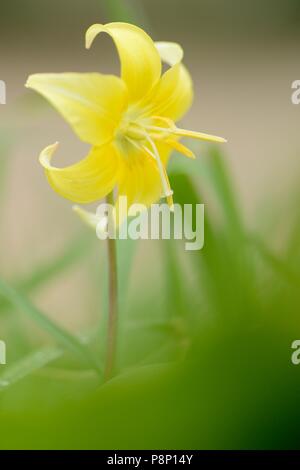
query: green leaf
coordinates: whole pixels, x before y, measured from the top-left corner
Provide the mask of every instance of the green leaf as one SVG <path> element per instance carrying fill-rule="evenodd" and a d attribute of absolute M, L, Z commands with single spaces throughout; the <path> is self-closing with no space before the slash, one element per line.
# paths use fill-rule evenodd
<path fill-rule="evenodd" d="M 86 236 L 81 236 L 81 237 L 68 244 L 68 245 L 64 252 L 56 257 L 53 261 L 49 261 L 35 269 L 35 270 L 24 279 L 17 281 L 16 285 L 17 289 L 21 290 L 24 292 L 31 292 L 49 280 L 54 278 L 64 270 L 71 267 L 74 263 L 78 262 L 91 248 L 92 244 L 89 241 Z"/>
<path fill-rule="evenodd" d="M 300 277 L 298 273 L 294 270 L 291 264 L 284 261 L 274 254 L 258 237 L 253 236 L 248 239 L 258 251 L 267 264 L 271 267 L 273 271 L 277 273 L 290 284 L 291 284 L 298 288 L 300 287 Z"/>
<path fill-rule="evenodd" d="M 227 229 L 235 236 L 241 236 L 244 232 L 244 225 L 240 213 L 235 193 L 233 190 L 233 184 L 229 176 L 225 163 L 225 159 L 221 153 L 219 147 L 210 146 L 208 150 L 207 155 L 209 166 L 209 171 L 212 187 L 217 197 L 219 204 L 224 211 L 224 219 L 226 222 Z"/>
<path fill-rule="evenodd" d="M 61 357 L 63 353 L 63 349 L 56 347 L 47 347 L 29 354 L 25 358 L 20 360 L 8 367 L 6 367 L 4 372 L 0 376 L 0 391 L 5 390 L 10 386 L 21 380 L 27 376 L 33 373 L 42 368 L 51 362 Z"/>
<path fill-rule="evenodd" d="M 45 262 L 36 268 L 29 274 L 22 279 L 17 280 L 15 283 L 17 290 L 25 294 L 31 293 L 70 267 L 81 259 L 86 255 L 93 245 L 89 241 L 86 236 L 81 236 L 69 244 L 63 253 L 59 255 L 53 260 Z M 7 309 L 9 302 L 7 299 L 0 299 L 0 311 Z"/>
<path fill-rule="evenodd" d="M 79 341 L 77 339 L 55 323 L 38 309 L 22 294 L 2 280 L 0 280 L 0 294 L 4 296 L 9 302 L 24 313 L 43 329 L 49 333 L 57 342 L 77 355 L 81 358 L 91 367 L 101 373 L 101 370 L 88 349 Z"/>
<path fill-rule="evenodd" d="M 241 236 L 244 232 L 244 225 L 241 217 L 239 208 L 231 179 L 225 163 L 226 159 L 221 152 L 220 147 L 212 146 L 205 146 L 205 150 L 202 152 L 198 145 L 194 150 L 199 156 L 196 161 L 187 161 L 178 156 L 171 166 L 171 171 L 175 174 L 180 174 L 188 176 L 195 183 L 195 187 L 200 187 L 202 192 L 202 188 L 213 194 L 214 198 L 222 212 L 224 221 L 226 228 L 234 237 Z M 177 199 L 177 195 L 175 191 L 175 199 Z"/>
<path fill-rule="evenodd" d="M 236 316 L 241 307 L 245 313 L 253 315 L 253 311 L 258 312 L 256 299 L 257 295 L 256 280 L 253 272 L 250 248 L 250 244 L 246 239 L 242 225 L 226 175 L 219 160 L 221 155 L 217 154 L 211 159 L 197 162 L 198 172 L 195 171 L 193 175 L 179 172 L 178 164 L 176 173 L 171 174 L 171 180 L 176 202 L 180 205 L 205 203 L 205 243 L 203 249 L 194 253 L 185 254 L 191 261 L 196 271 L 199 288 L 193 295 L 193 303 L 199 304 L 198 309 L 209 310 L 213 313 L 217 312 L 225 322 L 222 312 L 231 313 Z M 214 219 L 216 199 L 223 216 L 223 221 L 216 223 Z M 206 197 L 206 193 L 202 193 L 202 189 L 205 184 L 209 186 L 210 194 L 214 194 L 214 199 Z M 212 162 L 215 157 L 216 161 Z"/>

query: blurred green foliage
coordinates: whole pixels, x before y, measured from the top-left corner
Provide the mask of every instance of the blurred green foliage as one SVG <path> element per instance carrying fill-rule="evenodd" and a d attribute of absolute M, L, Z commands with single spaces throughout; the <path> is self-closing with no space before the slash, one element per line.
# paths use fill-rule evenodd
<path fill-rule="evenodd" d="M 128 286 L 138 242 L 120 241 L 118 247 L 121 294 L 118 363 L 118 375 L 105 385 L 92 366 L 95 359 L 101 371 L 104 351 L 100 343 L 104 341 L 105 329 L 103 322 L 90 334 L 72 339 L 50 322 L 23 296 L 33 287 L 39 289 L 39 272 L 42 284 L 47 282 L 47 270 L 38 268 L 32 282 L 17 282 L 18 290 L 0 280 L 1 312 L 11 303 L 10 315 L 13 322 L 17 311 L 28 314 L 53 337 L 53 345 L 20 352 L 18 358 L 4 368 L 0 378 L 1 400 L 1 448 L 149 448 L 196 449 L 295 448 L 299 447 L 298 412 L 298 396 L 300 385 L 300 370 L 291 363 L 291 342 L 297 338 L 300 273 L 299 268 L 299 218 L 293 217 L 289 236 L 279 257 L 271 248 L 272 240 L 250 232 L 241 216 L 234 190 L 222 157 L 217 149 L 212 149 L 196 162 L 184 161 L 175 155 L 171 176 L 177 204 L 205 202 L 205 248 L 198 252 L 186 252 L 180 241 L 142 242 L 141 249 L 157 249 L 157 258 L 153 258 L 154 277 L 160 279 L 159 283 L 147 282 L 147 272 L 140 266 L 143 287 Z M 65 262 L 49 264 L 49 278 L 70 263 L 81 262 L 80 249 L 71 248 L 61 257 Z M 10 350 L 19 339 L 12 329 L 8 343 Z M 91 240 L 88 236 L 81 245 L 90 250 Z M 286 208 L 285 220 L 290 218 L 292 208 Z M 93 363 L 86 362 L 86 353 Z"/>
<path fill-rule="evenodd" d="M 169 29 L 185 31 L 194 35 L 212 33 L 221 37 L 226 33 L 237 38 L 241 38 L 246 35 L 254 39 L 257 34 L 266 35 L 273 31 L 277 33 L 289 33 L 298 34 L 298 29 L 300 18 L 300 9 L 298 0 L 229 0 L 162 0 L 89 0 L 85 1 L 75 0 L 56 0 L 40 2 L 39 0 L 27 0 L 25 5 L 22 0 L 16 0 L 12 2 L 2 2 L 0 23 L 1 31 L 12 32 L 14 39 L 19 40 L 15 33 L 17 27 L 20 35 L 26 33 L 26 41 L 37 41 L 43 31 L 43 42 L 46 35 L 51 41 L 55 40 L 52 33 L 55 27 L 56 36 L 60 38 L 65 37 L 66 30 L 70 35 L 75 29 L 88 26 L 91 22 L 122 21 L 138 22 L 145 28 L 149 21 L 160 31 Z"/>
<path fill-rule="evenodd" d="M 27 276 L 7 282 L 4 271 L 0 275 L 0 338 L 4 332 L 9 351 L 9 362 L 0 371 L 0 448 L 5 449 L 233 449 L 271 449 L 298 448 L 300 443 L 298 400 L 300 388 L 300 369 L 291 364 L 291 344 L 299 335 L 300 268 L 300 218 L 294 202 L 281 213 L 270 207 L 278 231 L 283 223 L 290 228 L 280 250 L 275 251 L 276 233 L 266 233 L 259 227 L 255 232 L 245 224 L 225 163 L 226 159 L 216 148 L 208 150 L 204 147 L 196 152 L 202 156 L 195 162 L 185 161 L 174 155 L 171 177 L 177 203 L 205 203 L 205 248 L 198 252 L 185 252 L 182 243 L 177 241 L 142 242 L 120 241 L 118 247 L 120 306 L 118 374 L 105 384 L 102 378 L 106 324 L 103 316 L 91 331 L 78 332 L 76 337 L 57 325 L 31 302 L 31 294 L 67 270 L 71 270 L 92 251 L 106 248 L 87 234 L 77 235 L 57 257 L 31 269 Z M 193 22 L 210 17 L 212 10 L 227 13 L 227 27 L 241 23 L 240 18 L 249 10 L 240 8 L 241 1 L 195 1 L 183 2 L 167 0 L 156 9 L 160 15 L 163 7 L 171 20 L 180 18 L 179 11 L 182 6 Z M 36 37 L 40 28 L 53 17 L 57 22 L 57 1 L 45 3 L 29 0 L 25 10 L 10 2 L 1 6 L 5 28 L 21 25 Z M 269 22 L 289 28 L 299 20 L 299 2 L 295 0 L 284 1 L 251 2 L 251 25 L 257 25 L 267 17 Z M 128 12 L 113 1 L 106 5 L 91 0 L 88 11 L 85 2 L 59 2 L 60 11 L 73 9 L 72 25 L 87 19 L 98 10 L 112 19 L 127 19 Z M 21 326 L 21 314 L 49 335 L 39 349 Z M 9 147 L 0 137 L 0 205 L 4 198 Z M 99 263 L 99 271 L 90 275 L 101 280 L 105 312 L 107 301 L 106 268 Z M 139 249 L 144 254 L 155 252 L 148 265 L 136 264 Z M 70 28 L 61 14 L 62 27 Z M 142 3 L 147 11 L 149 1 Z"/>

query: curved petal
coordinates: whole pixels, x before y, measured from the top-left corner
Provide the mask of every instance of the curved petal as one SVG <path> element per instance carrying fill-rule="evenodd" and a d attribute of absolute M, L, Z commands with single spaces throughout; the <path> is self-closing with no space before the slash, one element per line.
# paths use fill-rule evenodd
<path fill-rule="evenodd" d="M 95 230 L 97 226 L 100 221 L 100 217 L 96 214 L 93 212 L 88 211 L 84 209 L 79 206 L 75 205 L 72 209 L 86 225 Z"/>
<path fill-rule="evenodd" d="M 150 37 L 141 29 L 136 26 L 127 23 L 115 22 L 104 25 L 100 24 L 91 25 L 86 34 L 86 47 L 90 48 L 95 38 L 99 33 L 104 32 L 111 36 L 117 48 L 119 54 L 121 65 L 121 76 L 128 88 L 129 92 L 130 102 L 133 103 L 141 100 L 150 91 L 160 78 L 161 72 L 161 60 L 158 51 Z"/>
<path fill-rule="evenodd" d="M 64 73 L 60 74 L 38 74 L 30 76 L 27 82 L 26 86 L 38 92 L 46 98 L 62 115 L 72 127 L 81 140 L 94 145 L 100 145 L 111 139 L 116 128 L 127 105 L 128 100 L 126 87 L 122 80 L 117 77 L 95 73 Z"/>
<path fill-rule="evenodd" d="M 40 156 L 40 162 L 44 168 L 50 185 L 58 194 L 74 202 L 82 204 L 89 203 L 99 200 L 111 192 L 117 181 L 119 169 L 119 158 L 112 143 L 101 147 L 96 147 L 92 148 L 88 156 L 81 161 L 65 168 L 56 168 L 51 165 L 51 159 L 58 145 L 57 143 L 44 149 Z"/>
<path fill-rule="evenodd" d="M 184 56 L 184 52 L 182 48 L 179 44 L 172 42 L 155 42 L 155 46 L 157 49 L 159 53 L 161 60 L 167 64 L 172 67 L 181 62 L 182 62 Z"/>
<path fill-rule="evenodd" d="M 162 60 L 172 67 L 165 72 L 153 93 L 147 109 L 147 114 L 170 118 L 174 121 L 180 120 L 190 107 L 193 99 L 193 87 L 192 80 L 189 73 L 181 61 L 183 57 L 183 50 L 177 43 L 169 43 L 161 42 L 155 44 Z"/>

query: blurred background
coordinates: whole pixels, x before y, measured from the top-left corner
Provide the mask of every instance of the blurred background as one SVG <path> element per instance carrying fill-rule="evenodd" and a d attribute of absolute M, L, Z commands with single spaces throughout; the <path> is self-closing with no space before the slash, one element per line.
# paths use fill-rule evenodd
<path fill-rule="evenodd" d="M 7 105 L 0 105 L 0 243 L 0 276 L 14 291 L 0 287 L 0 336 L 8 345 L 8 365 L 3 368 L 2 420 L 7 428 L 0 441 L 3 447 L 190 448 L 274 448 L 299 446 L 297 399 L 300 371 L 290 363 L 290 343 L 299 336 L 299 197 L 300 107 L 291 104 L 291 82 L 300 78 L 299 47 L 300 4 L 298 0 L 90 0 L 14 1 L 1 4 L 0 79 L 7 83 Z M 119 67 L 116 51 L 110 39 L 104 36 L 87 52 L 84 47 L 84 32 L 92 23 L 109 21 L 130 21 L 144 28 L 154 39 L 179 42 L 185 49 L 185 63 L 191 72 L 195 86 L 195 103 L 184 121 L 184 127 L 224 136 L 229 143 L 221 149 L 203 146 L 197 147 L 198 162 L 178 163 L 179 156 L 175 155 L 171 164 L 176 202 L 204 202 L 206 206 L 206 246 L 200 253 L 188 254 L 175 244 L 151 242 L 119 246 L 119 261 L 123 308 L 120 332 L 119 371 L 126 371 L 125 377 L 99 388 L 95 376 L 81 364 L 79 372 L 76 357 L 60 349 L 59 333 L 52 335 L 47 322 L 32 314 L 32 303 L 58 326 L 77 336 L 93 336 L 89 347 L 97 357 L 102 355 L 100 319 L 105 323 L 105 250 L 71 210 L 70 203 L 58 197 L 48 186 L 38 161 L 40 150 L 58 140 L 62 144 L 55 160 L 62 165 L 80 160 L 86 150 L 58 114 L 43 100 L 23 87 L 29 74 L 41 72 L 94 71 L 118 73 Z M 63 408 L 65 413 L 58 435 L 55 430 Z M 35 404 L 43 402 L 43 413 Z M 29 428 L 33 437 L 24 437 Z M 49 419 L 49 409 L 56 412 Z M 96 409 L 98 420 L 92 420 Z"/>

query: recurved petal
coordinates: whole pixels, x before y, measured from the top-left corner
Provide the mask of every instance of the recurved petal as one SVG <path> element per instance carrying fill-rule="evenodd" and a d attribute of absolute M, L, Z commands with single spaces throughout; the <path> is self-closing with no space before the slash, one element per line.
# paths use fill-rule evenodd
<path fill-rule="evenodd" d="M 82 204 L 89 203 L 99 200 L 111 192 L 117 181 L 119 172 L 119 158 L 112 143 L 101 147 L 96 147 L 92 148 L 89 154 L 81 161 L 73 165 L 63 168 L 58 168 L 51 165 L 51 159 L 58 145 L 57 143 L 44 149 L 40 156 L 40 162 L 44 168 L 49 182 L 52 188 L 60 195 L 74 202 Z"/>
<path fill-rule="evenodd" d="M 72 209 L 80 218 L 86 225 L 95 230 L 97 226 L 101 219 L 98 215 L 94 213 L 86 210 L 80 207 L 81 206 L 74 205 Z"/>
<path fill-rule="evenodd" d="M 149 114 L 170 118 L 174 121 L 180 120 L 190 107 L 193 99 L 193 86 L 191 76 L 185 67 L 181 62 L 183 58 L 183 50 L 178 44 L 174 43 L 159 42 L 155 44 L 162 60 L 170 65 L 170 69 L 164 73 L 151 98 L 147 112 Z"/>
<path fill-rule="evenodd" d="M 134 103 L 140 100 L 150 91 L 160 78 L 161 72 L 161 60 L 158 51 L 150 37 L 141 29 L 131 24 L 118 22 L 114 22 L 105 25 L 99 24 L 92 25 L 88 30 L 86 34 L 86 47 L 89 48 L 98 34 L 104 32 L 111 36 L 117 48 L 121 64 L 121 76 L 127 85 L 129 92 L 130 102 Z"/>
<path fill-rule="evenodd" d="M 125 84 L 120 78 L 108 75 L 103 75 L 96 73 L 64 73 L 60 74 L 37 74 L 29 76 L 26 86 L 38 92 L 46 98 L 60 113 L 72 127 L 82 141 L 95 145 L 101 145 L 111 139 L 115 130 L 119 123 L 123 112 L 127 106 L 128 96 Z"/>
<path fill-rule="evenodd" d="M 171 67 L 181 62 L 182 62 L 184 56 L 184 52 L 182 48 L 178 43 L 170 42 L 155 42 L 155 46 L 157 49 L 159 53 L 161 60 L 171 66 Z"/>

